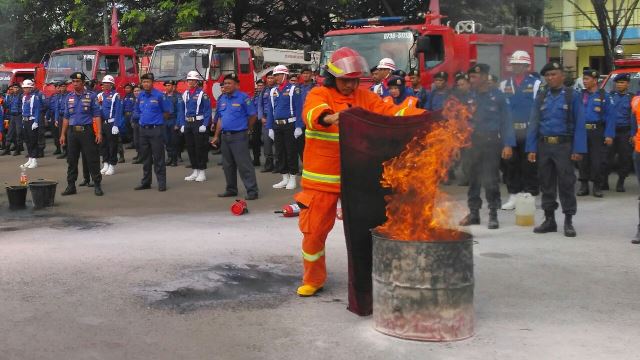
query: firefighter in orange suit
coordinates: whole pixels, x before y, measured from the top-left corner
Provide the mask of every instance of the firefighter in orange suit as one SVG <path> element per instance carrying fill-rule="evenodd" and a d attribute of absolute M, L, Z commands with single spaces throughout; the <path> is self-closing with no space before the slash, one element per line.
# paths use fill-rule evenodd
<path fill-rule="evenodd" d="M 336 207 L 340 194 L 340 166 L 339 125 L 340 111 L 353 107 L 360 107 L 369 111 L 389 116 L 420 115 L 424 110 L 399 106 L 392 103 L 386 103 L 375 93 L 359 87 L 359 79 L 369 70 L 366 61 L 357 52 L 349 48 L 343 47 L 334 52 L 326 66 L 324 85 L 313 89 L 308 93 L 302 113 L 306 128 L 306 144 L 304 152 L 305 163 L 301 183 L 303 190 L 294 197 L 301 207 L 299 226 L 303 236 L 302 246 L 304 270 L 303 283 L 296 292 L 301 296 L 312 296 L 323 287 L 326 279 L 325 250 L 325 241 L 335 222 L 336 216 Z"/>
<path fill-rule="evenodd" d="M 393 104 L 398 105 L 404 108 L 417 108 L 419 101 L 417 97 L 409 95 L 407 89 L 405 85 L 405 81 L 404 77 L 398 76 L 394 76 L 389 79 L 388 83 L 389 93 L 391 95 L 386 97 L 382 100 L 386 103 L 390 103 Z"/>

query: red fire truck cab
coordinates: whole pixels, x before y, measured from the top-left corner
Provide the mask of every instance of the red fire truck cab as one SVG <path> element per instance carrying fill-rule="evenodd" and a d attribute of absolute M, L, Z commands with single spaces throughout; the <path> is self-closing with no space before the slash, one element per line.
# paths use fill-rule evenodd
<path fill-rule="evenodd" d="M 44 66 L 46 71 L 43 87 L 43 91 L 46 96 L 51 96 L 55 91 L 53 83 L 59 81 L 67 81 L 73 72 L 82 72 L 86 75 L 88 80 L 96 80 L 100 83 L 105 75 L 112 75 L 115 79 L 117 91 L 124 95 L 124 85 L 128 83 L 139 83 L 139 78 L 136 53 L 134 49 L 126 47 L 112 46 L 78 46 L 53 51 Z"/>
<path fill-rule="evenodd" d="M 33 80 L 35 77 L 35 69 L 40 64 L 34 63 L 14 63 L 9 62 L 0 64 L 0 93 L 6 93 L 7 89 L 11 84 L 18 83 L 22 83 L 23 81 L 28 79 Z"/>
<path fill-rule="evenodd" d="M 490 65 L 492 73 L 501 77 L 507 76 L 510 70 L 508 59 L 515 50 L 526 50 L 533 58 L 532 71 L 539 71 L 548 59 L 548 41 L 547 37 L 479 33 L 480 25 L 472 21 L 459 22 L 454 28 L 439 24 L 440 15 L 427 14 L 423 24 L 404 24 L 404 17 L 395 17 L 349 20 L 346 28 L 328 32 L 323 39 L 319 66 L 323 68 L 334 51 L 343 46 L 352 48 L 360 53 L 366 60 L 370 68 L 377 65 L 380 59 L 389 57 L 394 60 L 398 69 L 408 72 L 412 69 L 420 70 L 422 83 L 427 89 L 431 85 L 433 74 L 445 70 L 449 75 L 449 83 L 453 84 L 454 74 L 459 71 L 467 71 L 474 63 L 485 63 Z M 361 80 L 361 86 L 371 86 L 371 78 L 366 78 Z"/>
<path fill-rule="evenodd" d="M 238 75 L 240 82 L 240 90 L 252 96 L 254 91 L 254 68 L 253 55 L 250 45 L 244 41 L 232 39 L 214 38 L 220 33 L 216 31 L 198 31 L 179 34 L 184 39 L 156 44 L 148 71 L 154 74 L 155 80 L 154 87 L 160 90 L 164 90 L 163 83 L 168 80 L 174 80 L 178 82 L 177 90 L 180 94 L 187 89 L 186 75 L 191 71 L 197 71 L 203 79 L 203 89 L 211 97 L 213 106 L 215 106 L 215 100 L 221 95 L 223 79 L 225 75 L 234 73 Z"/>
<path fill-rule="evenodd" d="M 617 74 L 628 73 L 631 78 L 628 91 L 632 94 L 638 95 L 640 92 L 640 54 L 634 54 L 627 57 L 614 60 L 615 69 L 605 78 L 601 85 L 607 92 L 615 91 L 615 83 L 613 80 Z"/>

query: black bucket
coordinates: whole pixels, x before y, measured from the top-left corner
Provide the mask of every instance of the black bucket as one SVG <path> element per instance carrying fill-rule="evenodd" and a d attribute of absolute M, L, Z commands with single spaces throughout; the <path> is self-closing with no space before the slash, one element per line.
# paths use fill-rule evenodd
<path fill-rule="evenodd" d="M 18 210 L 26 208 L 26 204 L 27 186 L 7 186 L 6 191 L 9 202 L 9 206 L 10 210 Z"/>
<path fill-rule="evenodd" d="M 42 180 L 29 182 L 29 187 L 34 205 L 34 209 L 40 209 L 46 207 L 52 207 L 54 204 L 55 195 L 57 184 L 58 183 L 54 181 Z"/>

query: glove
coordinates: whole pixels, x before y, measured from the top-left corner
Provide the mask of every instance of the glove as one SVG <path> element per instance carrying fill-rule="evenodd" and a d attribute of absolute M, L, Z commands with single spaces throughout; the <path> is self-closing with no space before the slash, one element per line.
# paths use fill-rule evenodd
<path fill-rule="evenodd" d="M 37 122 L 33 122 L 32 126 L 32 130 L 36 130 L 38 128 L 38 124 Z"/>
<path fill-rule="evenodd" d="M 294 136 L 296 139 L 302 135 L 302 133 L 303 133 L 301 128 L 295 128 L 294 132 Z"/>
<path fill-rule="evenodd" d="M 113 126 L 112 129 L 112 135 L 117 135 L 119 134 L 119 130 L 117 126 Z"/>
<path fill-rule="evenodd" d="M 185 127 L 183 124 L 180 128 L 180 132 L 183 133 L 184 133 L 185 129 Z"/>
<path fill-rule="evenodd" d="M 273 129 L 269 129 L 268 135 L 271 140 L 274 140 L 275 136 L 274 130 Z"/>
<path fill-rule="evenodd" d="M 205 133 L 207 129 L 206 130 L 206 126 L 202 125 L 199 128 L 199 133 Z"/>

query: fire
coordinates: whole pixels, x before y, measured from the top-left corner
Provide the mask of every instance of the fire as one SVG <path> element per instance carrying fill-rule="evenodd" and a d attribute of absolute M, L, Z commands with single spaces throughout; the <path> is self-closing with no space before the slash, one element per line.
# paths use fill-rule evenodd
<path fill-rule="evenodd" d="M 448 170 L 453 161 L 459 157 L 460 149 L 469 145 L 471 129 L 468 122 L 471 114 L 467 107 L 456 99 L 452 98 L 446 102 L 442 114 L 446 121 L 435 123 L 428 130 L 411 140 L 404 151 L 397 157 L 383 163 L 384 170 L 381 183 L 383 187 L 392 188 L 392 194 L 386 197 L 387 204 L 386 209 L 387 222 L 376 229 L 391 239 L 406 240 L 433 241 L 450 239 L 455 241 L 458 237 L 450 216 L 450 203 L 446 201 L 446 194 L 439 190 L 439 184 L 448 178 Z"/>

